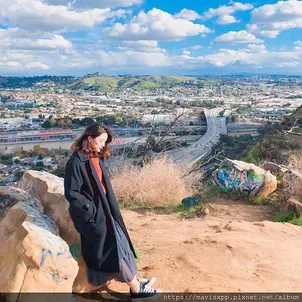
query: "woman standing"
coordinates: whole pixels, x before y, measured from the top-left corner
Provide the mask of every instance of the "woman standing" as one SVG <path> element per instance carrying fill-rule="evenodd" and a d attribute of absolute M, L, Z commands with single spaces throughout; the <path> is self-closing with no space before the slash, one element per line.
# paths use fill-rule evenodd
<path fill-rule="evenodd" d="M 104 162 L 104 159 L 108 159 L 110 155 L 110 144 L 113 138 L 112 133 L 107 127 L 99 124 L 92 124 L 86 128 L 84 132 L 81 136 L 74 144 L 74 152 L 71 156 L 66 165 L 64 184 L 65 192 L 65 197 L 70 204 L 69 209 L 69 213 L 76 229 L 81 234 L 81 242 L 82 254 L 88 268 L 88 281 L 96 286 L 100 285 L 109 280 L 114 279 L 128 284 L 130 288 L 130 293 L 132 298 L 145 298 L 153 296 L 161 291 L 153 289 L 151 286 L 155 281 L 155 277 L 150 280 L 146 279 L 139 279 L 136 277 L 137 269 L 135 258 L 137 258 L 130 238 L 125 225 L 116 200 Z"/>

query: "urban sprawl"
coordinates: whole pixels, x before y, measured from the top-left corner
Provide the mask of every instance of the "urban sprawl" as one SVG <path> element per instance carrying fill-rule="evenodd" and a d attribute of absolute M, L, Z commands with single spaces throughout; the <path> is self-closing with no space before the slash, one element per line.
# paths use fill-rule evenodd
<path fill-rule="evenodd" d="M 257 141 L 264 129 L 268 125 L 282 122 L 286 116 L 291 115 L 302 103 L 302 77 L 276 76 L 233 76 L 211 77 L 133 77 L 129 76 L 109 77 L 94 74 L 82 78 L 62 77 L 48 77 L 16 79 L 12 78 L 0 78 L 0 183 L 6 185 L 17 181 L 26 169 L 32 168 L 56 171 L 59 176 L 70 148 L 75 139 L 82 134 L 86 126 L 94 122 L 103 123 L 111 127 L 115 136 L 112 146 L 117 155 L 119 150 L 153 144 L 159 152 L 165 150 L 169 151 L 192 146 L 204 136 L 214 145 L 218 143 L 222 135 L 233 137 L 242 137 L 250 142 Z M 197 156 L 202 156 L 209 151 L 205 149 L 203 154 Z M 161 144 L 157 145 L 158 140 Z"/>

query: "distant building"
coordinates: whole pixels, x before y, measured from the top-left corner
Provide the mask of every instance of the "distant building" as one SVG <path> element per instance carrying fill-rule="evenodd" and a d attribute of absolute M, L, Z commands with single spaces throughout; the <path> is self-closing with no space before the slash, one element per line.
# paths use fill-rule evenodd
<path fill-rule="evenodd" d="M 160 124 L 158 123 L 165 124 L 170 124 L 174 119 L 172 115 L 173 114 L 145 114 L 141 120 L 142 124 L 151 123 Z"/>

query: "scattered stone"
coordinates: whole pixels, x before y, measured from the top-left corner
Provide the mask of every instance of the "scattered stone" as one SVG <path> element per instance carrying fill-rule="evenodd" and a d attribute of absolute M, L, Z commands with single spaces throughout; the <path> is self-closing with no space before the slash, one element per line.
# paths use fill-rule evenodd
<path fill-rule="evenodd" d="M 285 167 L 272 162 L 265 162 L 263 165 L 263 167 L 265 170 L 270 171 L 273 175 L 278 176 L 286 172 L 287 168 Z"/>
<path fill-rule="evenodd" d="M 302 215 L 302 203 L 294 198 L 290 198 L 286 203 L 284 210 L 285 213 L 293 214 L 297 217 L 301 217 Z"/>

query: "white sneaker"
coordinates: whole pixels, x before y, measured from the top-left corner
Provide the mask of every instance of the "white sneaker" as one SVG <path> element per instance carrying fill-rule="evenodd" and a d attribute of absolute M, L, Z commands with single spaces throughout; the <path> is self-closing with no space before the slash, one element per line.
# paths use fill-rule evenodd
<path fill-rule="evenodd" d="M 156 277 L 152 277 L 151 279 L 141 278 L 137 278 L 139 282 L 143 284 L 144 286 L 146 285 L 150 287 L 152 287 L 153 284 L 157 281 Z"/>
<path fill-rule="evenodd" d="M 145 285 L 144 286 L 141 282 L 140 285 L 140 290 L 138 293 L 134 293 L 130 288 L 130 293 L 132 301 L 138 302 L 140 301 L 155 300 L 160 298 L 161 296 L 162 290 L 158 289 L 154 289 L 149 286 Z"/>

